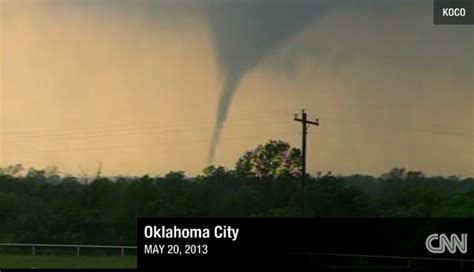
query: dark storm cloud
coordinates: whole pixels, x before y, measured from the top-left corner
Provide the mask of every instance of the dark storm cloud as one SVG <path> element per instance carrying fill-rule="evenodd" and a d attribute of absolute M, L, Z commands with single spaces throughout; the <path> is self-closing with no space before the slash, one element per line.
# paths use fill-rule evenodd
<path fill-rule="evenodd" d="M 277 47 L 299 32 L 323 13 L 329 1 L 291 1 L 287 0 L 267 1 L 260 1 L 231 1 L 211 2 L 207 8 L 209 17 L 210 25 L 214 40 L 214 44 L 223 80 L 223 84 L 219 99 L 215 126 L 209 149 L 208 163 L 212 163 L 221 132 L 229 110 L 234 94 L 243 76 L 257 64 L 268 52 Z"/>
<path fill-rule="evenodd" d="M 359 5 L 395 5 L 401 1 L 378 0 L 354 1 L 308 0 L 227 0 L 222 1 L 214 0 L 191 1 L 185 0 L 139 0 L 135 1 L 121 0 L 114 1 L 112 6 L 108 0 L 89 1 L 85 0 L 64 1 L 58 0 L 50 0 L 51 3 L 71 3 L 89 6 L 96 6 L 119 7 L 119 12 L 139 6 L 148 22 L 160 27 L 163 17 L 169 23 L 178 23 L 192 13 L 200 10 L 208 21 L 221 76 L 223 80 L 217 107 L 215 124 L 208 155 L 208 163 L 212 163 L 223 127 L 235 93 L 243 77 L 252 69 L 271 51 L 279 47 L 329 10 L 333 10 L 336 6 Z"/>

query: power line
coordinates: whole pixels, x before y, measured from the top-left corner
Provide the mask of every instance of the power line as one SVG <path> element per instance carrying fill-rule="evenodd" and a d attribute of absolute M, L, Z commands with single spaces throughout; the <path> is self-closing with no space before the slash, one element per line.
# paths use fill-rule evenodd
<path fill-rule="evenodd" d="M 115 128 L 98 127 L 91 129 L 87 129 L 67 131 L 58 131 L 58 133 L 41 133 L 41 132 L 34 134 L 29 134 L 14 136 L 9 136 L 10 134 L 4 134 L 3 137 L 10 138 L 34 137 L 49 136 L 60 136 L 81 133 L 87 133 L 91 132 L 94 133 L 101 132 L 118 131 L 134 129 L 159 128 L 172 128 L 181 126 L 178 121 L 170 123 L 151 123 L 145 124 L 141 126 L 119 126 Z M 193 126 L 199 126 L 203 124 L 207 125 L 208 124 L 213 124 L 213 121 L 203 121 L 191 122 L 181 121 L 186 127 Z M 252 118 L 247 118 L 229 119 L 228 121 L 232 123 L 234 121 L 239 121 L 254 120 L 253 116 Z M 284 115 L 289 115 L 285 113 Z M 85 132 L 82 130 L 86 130 Z"/>
<path fill-rule="evenodd" d="M 84 151 L 95 150 L 118 149 L 129 148 L 152 147 L 157 145 L 161 145 L 174 144 L 182 143 L 182 141 L 169 141 L 165 142 L 162 142 L 150 144 L 130 145 L 105 146 L 98 147 L 82 148 L 59 149 L 45 150 L 36 150 L 21 152 L 8 152 L 0 153 L 0 155 L 4 155 L 4 156 L 8 155 L 27 154 L 39 153 L 58 152 Z M 294 133 L 280 133 L 276 134 L 268 135 L 270 134 L 260 135 L 252 135 L 236 137 L 222 138 L 221 141 L 237 140 L 244 139 L 255 139 L 258 137 L 275 137 L 287 135 L 294 135 Z M 186 141 L 186 143 L 207 143 L 211 140 L 209 137 L 205 139 L 201 139 L 192 141 Z M 183 145 L 179 145 L 179 147 L 183 147 Z"/>
<path fill-rule="evenodd" d="M 19 133 L 12 133 L 0 135 L 5 139 L 3 143 L 13 142 L 20 139 L 37 138 L 60 137 L 59 139 L 67 138 L 67 136 L 71 136 L 75 138 L 82 138 L 86 136 L 85 134 L 101 135 L 104 133 L 112 133 L 114 137 L 116 132 L 125 131 L 125 135 L 130 134 L 130 130 L 153 130 L 163 128 L 171 128 L 164 133 L 175 132 L 179 132 L 182 130 L 193 130 L 189 127 L 205 128 L 214 126 L 214 120 L 206 121 L 201 121 L 190 123 L 183 120 L 183 121 L 156 123 L 144 123 L 144 125 L 148 124 L 148 126 L 118 126 L 120 125 L 113 126 L 97 127 L 94 129 L 81 129 L 69 131 L 56 131 L 57 133 L 53 133 L 45 134 L 44 132 L 38 131 L 34 134 L 28 134 L 27 132 Z M 443 129 L 443 131 L 435 130 L 424 128 L 414 128 L 399 126 L 387 125 L 386 123 L 368 122 L 363 122 L 346 119 L 335 118 L 322 116 L 321 119 L 331 122 L 349 124 L 363 126 L 369 126 L 371 129 L 376 128 L 396 130 L 403 131 L 412 131 L 420 133 L 426 133 L 434 135 L 444 135 L 469 138 L 473 138 L 474 135 L 469 133 L 456 131 L 450 131 L 450 129 Z M 252 121 L 257 117 L 253 116 L 249 118 L 229 118 L 226 123 L 234 124 L 235 122 Z M 284 116 L 289 115 L 285 112 L 281 112 L 268 115 L 263 115 L 260 117 L 265 119 L 269 116 Z M 186 126 L 181 126 L 180 123 Z"/>
<path fill-rule="evenodd" d="M 449 129 L 445 129 L 442 131 L 435 130 L 424 128 L 412 128 L 400 126 L 394 126 L 385 124 L 387 123 L 367 122 L 363 122 L 346 119 L 335 118 L 329 117 L 324 117 L 324 116 L 319 119 L 332 122 L 336 122 L 356 125 L 363 126 L 369 126 L 370 128 L 374 128 L 374 126 L 379 126 L 385 129 L 397 130 L 402 131 L 412 131 L 421 133 L 425 133 L 435 135 L 448 135 L 460 137 L 473 138 L 474 134 L 460 132 L 458 131 L 449 131 Z"/>
<path fill-rule="evenodd" d="M 206 125 L 204 126 L 192 126 L 188 128 L 166 129 L 160 131 L 160 127 L 154 128 L 144 129 L 146 130 L 130 131 L 116 132 L 112 131 L 107 133 L 103 133 L 102 131 L 96 132 L 91 132 L 86 135 L 85 133 L 81 135 L 81 134 L 61 137 L 59 136 L 51 135 L 38 137 L 18 138 L 12 140 L 0 141 L 0 143 L 14 143 L 27 141 L 51 141 L 78 139 L 89 138 L 117 136 L 145 135 L 154 134 L 167 134 L 175 132 L 179 133 L 183 132 L 201 130 L 205 128 L 213 128 L 214 125 Z M 266 123 L 268 122 L 256 122 L 239 124 L 239 127 L 258 126 L 270 126 L 279 125 L 285 123 L 282 119 L 280 122 Z"/>
<path fill-rule="evenodd" d="M 118 136 L 126 135 L 141 134 L 167 133 L 176 132 L 195 130 L 195 129 L 178 129 L 174 130 L 167 130 L 155 131 L 139 132 L 135 132 L 124 134 L 116 134 Z M 378 144 L 385 145 L 401 143 L 402 142 L 387 141 L 379 142 L 372 140 L 371 140 L 364 143 L 365 144 L 373 145 Z M 255 125 L 262 126 L 279 125 L 287 122 L 282 120 L 282 122 L 270 123 L 263 123 L 265 124 L 255 123 L 245 124 L 245 126 L 251 126 Z M 98 137 L 115 136 L 115 134 L 114 135 L 110 135 L 104 134 L 106 135 L 94 135 L 94 137 Z M 45 140 L 61 140 L 61 138 L 55 138 L 53 139 L 42 139 Z M 74 138 L 83 138 L 84 136 L 85 135 L 80 135 L 76 137 Z M 468 155 L 472 156 L 472 151 L 471 153 L 465 152 L 466 155 Z M 328 133 L 324 132 L 323 135 L 327 134 Z M 70 138 L 62 138 L 65 139 L 72 139 Z M 242 128 L 242 125 L 238 126 Z M 351 142 L 352 145 L 355 142 Z M 201 128 L 196 128 L 196 129 L 200 129 Z M 331 137 L 329 137 L 330 141 Z"/>
<path fill-rule="evenodd" d="M 28 135 L 32 135 L 55 134 L 74 133 L 81 132 L 85 130 L 105 130 L 109 129 L 113 130 L 122 129 L 126 129 L 145 126 L 146 127 L 154 126 L 169 127 L 174 127 L 177 125 L 202 124 L 214 123 L 216 121 L 212 119 L 207 119 L 197 120 L 192 122 L 182 119 L 184 120 L 173 120 L 162 122 L 151 122 L 130 124 L 121 123 L 123 124 L 111 124 L 105 125 L 86 128 L 81 128 L 73 129 L 68 131 L 60 130 L 44 130 L 22 131 L 10 133 L 6 133 L 0 134 L 0 136 L 4 137 L 8 137 Z M 257 117 L 260 118 L 265 118 L 269 116 L 282 115 L 287 115 L 292 113 L 292 111 L 267 111 L 260 117 L 258 113 L 248 114 L 233 114 L 228 117 L 226 121 L 253 120 Z M 248 118 L 241 118 L 243 117 L 250 117 Z"/>

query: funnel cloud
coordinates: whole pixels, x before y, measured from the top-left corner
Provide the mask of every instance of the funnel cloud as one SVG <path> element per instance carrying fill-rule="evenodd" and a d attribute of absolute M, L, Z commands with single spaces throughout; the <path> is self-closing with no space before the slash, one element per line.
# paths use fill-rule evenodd
<path fill-rule="evenodd" d="M 218 103 L 217 112 L 213 135 L 210 144 L 208 158 L 208 163 L 212 165 L 221 133 L 233 98 L 241 80 L 268 52 L 286 42 L 292 36 L 301 31 L 323 13 L 324 3 L 316 1 L 291 1 L 287 0 L 273 1 L 262 1 L 238 1 L 214 3 L 209 6 L 209 18 L 223 83 Z"/>

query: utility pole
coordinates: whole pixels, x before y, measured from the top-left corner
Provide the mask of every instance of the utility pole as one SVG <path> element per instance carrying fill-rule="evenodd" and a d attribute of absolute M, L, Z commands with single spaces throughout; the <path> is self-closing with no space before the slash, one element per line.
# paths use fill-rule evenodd
<path fill-rule="evenodd" d="M 302 113 L 302 118 L 298 118 L 298 116 L 296 113 L 294 120 L 302 123 L 302 163 L 301 184 L 301 207 L 303 217 L 305 214 L 305 190 L 306 170 L 306 138 L 307 134 L 308 126 L 311 125 L 319 126 L 319 119 L 315 119 L 315 121 L 311 121 L 307 120 L 307 114 L 303 108 Z"/>

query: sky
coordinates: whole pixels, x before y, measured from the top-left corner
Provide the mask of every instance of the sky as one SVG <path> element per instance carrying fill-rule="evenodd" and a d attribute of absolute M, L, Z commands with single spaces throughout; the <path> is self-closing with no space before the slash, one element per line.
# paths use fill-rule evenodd
<path fill-rule="evenodd" d="M 241 154 L 271 139 L 285 140 L 295 147 L 301 146 L 301 125 L 292 119 L 304 107 L 311 119 L 320 118 L 320 126 L 309 128 L 307 167 L 309 173 L 332 171 L 338 174 L 381 174 L 394 167 L 403 167 L 433 175 L 474 176 L 474 94 L 473 85 L 474 43 L 472 26 L 442 26 L 433 24 L 432 1 L 377 1 L 201 0 L 197 1 L 177 0 L 0 0 L 0 167 L 20 163 L 26 167 L 42 168 L 54 164 L 65 174 L 92 174 L 102 165 L 103 175 L 162 175 L 172 170 L 183 170 L 189 175 L 199 174 L 210 162 L 232 168 Z"/>

